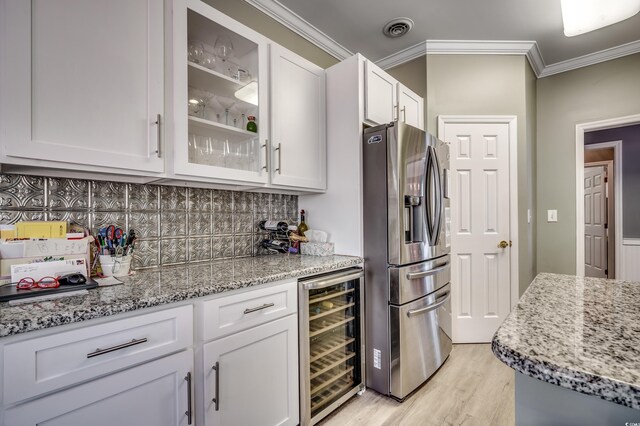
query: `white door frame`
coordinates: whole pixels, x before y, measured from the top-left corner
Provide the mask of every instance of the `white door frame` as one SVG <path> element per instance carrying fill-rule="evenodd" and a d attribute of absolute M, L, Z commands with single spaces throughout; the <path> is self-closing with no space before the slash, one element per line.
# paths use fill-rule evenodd
<path fill-rule="evenodd" d="M 576 275 L 581 277 L 585 275 L 584 260 L 584 170 L 584 134 L 588 131 L 603 130 L 631 125 L 640 124 L 640 114 L 626 116 L 590 122 L 576 124 Z M 607 147 L 614 147 L 614 166 L 615 174 L 614 178 L 615 194 L 615 211 L 616 228 L 615 232 L 616 246 L 616 257 L 615 262 L 616 278 L 623 271 L 622 258 L 622 205 L 621 140 L 602 144 L 594 144 L 589 146 L 599 145 L 602 149 L 607 144 L 613 144 L 620 142 L 620 146 L 617 150 L 615 144 Z"/>
<path fill-rule="evenodd" d="M 495 124 L 504 123 L 508 124 L 509 132 L 509 167 L 510 189 L 509 193 L 510 199 L 510 228 L 509 232 L 512 245 L 510 252 L 510 293 L 511 309 L 515 306 L 519 299 L 519 273 L 518 262 L 519 258 L 518 253 L 518 196 L 517 173 L 517 116 L 513 115 L 440 115 L 438 118 L 438 135 L 439 139 L 444 133 L 444 125 L 451 123 L 466 123 Z"/>

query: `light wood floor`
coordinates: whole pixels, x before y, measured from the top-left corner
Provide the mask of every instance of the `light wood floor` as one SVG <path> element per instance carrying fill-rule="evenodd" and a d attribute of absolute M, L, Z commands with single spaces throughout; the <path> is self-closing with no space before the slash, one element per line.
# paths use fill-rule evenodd
<path fill-rule="evenodd" d="M 493 425 L 507 425 L 511 426 L 515 424 L 514 404 L 514 371 L 495 358 L 491 351 L 489 344 L 467 344 L 454 346 L 449 358 L 437 373 L 425 384 L 401 404 L 368 388 L 362 396 L 355 396 L 322 422 L 321 426 L 394 425 L 470 425 L 474 426 Z"/>

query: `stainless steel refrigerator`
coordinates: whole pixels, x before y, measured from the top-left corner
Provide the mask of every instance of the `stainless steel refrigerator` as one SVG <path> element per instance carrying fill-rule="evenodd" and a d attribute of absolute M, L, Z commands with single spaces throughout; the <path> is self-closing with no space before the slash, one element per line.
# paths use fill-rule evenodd
<path fill-rule="evenodd" d="M 365 273 L 365 312 L 366 380 L 367 386 L 401 401 L 423 383 L 444 363 L 451 350 L 449 211 L 449 149 L 446 144 L 421 130 L 399 122 L 365 129 L 363 137 L 363 210 Z"/>

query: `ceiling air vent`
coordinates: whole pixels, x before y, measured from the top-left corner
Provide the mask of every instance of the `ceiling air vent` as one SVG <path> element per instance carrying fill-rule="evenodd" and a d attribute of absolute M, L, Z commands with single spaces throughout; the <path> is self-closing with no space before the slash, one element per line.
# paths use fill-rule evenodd
<path fill-rule="evenodd" d="M 387 36 L 393 38 L 401 37 L 407 33 L 413 28 L 414 22 L 408 18 L 402 17 L 394 19 L 386 24 L 383 29 L 383 33 Z"/>

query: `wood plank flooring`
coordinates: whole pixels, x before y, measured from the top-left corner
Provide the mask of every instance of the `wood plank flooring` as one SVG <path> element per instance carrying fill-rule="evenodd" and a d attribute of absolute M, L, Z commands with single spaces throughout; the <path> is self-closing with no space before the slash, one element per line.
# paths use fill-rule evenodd
<path fill-rule="evenodd" d="M 474 426 L 515 425 L 514 402 L 514 371 L 496 359 L 492 353 L 489 344 L 454 345 L 449 358 L 437 373 L 424 385 L 401 404 L 368 388 L 362 396 L 355 396 L 319 424 L 323 426 L 346 426 L 437 425 L 469 425 Z"/>

